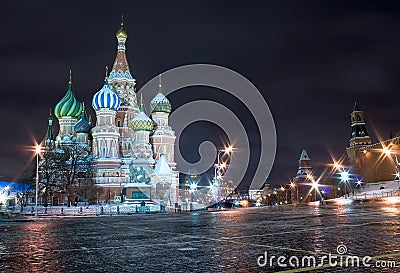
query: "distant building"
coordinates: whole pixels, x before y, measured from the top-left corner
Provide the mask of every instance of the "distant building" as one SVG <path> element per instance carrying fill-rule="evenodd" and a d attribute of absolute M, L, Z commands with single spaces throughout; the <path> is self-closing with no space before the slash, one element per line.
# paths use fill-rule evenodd
<path fill-rule="evenodd" d="M 291 187 L 291 191 L 290 194 L 292 203 L 296 203 L 308 201 L 305 199 L 308 198 L 308 194 L 310 190 L 310 182 L 307 178 L 307 176 L 312 174 L 312 169 L 311 160 L 307 153 L 306 149 L 302 149 L 300 157 L 298 163 L 298 168 L 296 176 L 293 179 L 294 187 Z"/>
<path fill-rule="evenodd" d="M 365 183 L 373 182 L 388 181 L 394 180 L 399 167 L 399 161 L 398 157 L 400 153 L 400 149 L 399 145 L 400 141 L 400 136 L 381 141 L 381 142 L 371 144 L 371 139 L 368 135 L 364 118 L 364 113 L 358 107 L 356 103 L 351 114 L 351 136 L 348 149 L 346 149 L 349 163 L 351 166 L 351 171 L 359 177 Z"/>

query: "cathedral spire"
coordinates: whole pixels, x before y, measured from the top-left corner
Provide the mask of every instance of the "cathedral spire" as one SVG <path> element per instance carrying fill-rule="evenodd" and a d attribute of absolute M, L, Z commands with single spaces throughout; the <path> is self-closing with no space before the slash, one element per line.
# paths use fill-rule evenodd
<path fill-rule="evenodd" d="M 124 20 L 122 16 L 119 30 L 117 31 L 116 36 L 118 44 L 117 49 L 117 54 L 111 71 L 109 75 L 108 81 L 121 100 L 121 104 L 125 106 L 132 106 L 137 107 L 137 103 L 135 89 L 135 80 L 132 76 L 130 70 L 126 55 L 126 46 L 125 46 L 128 35 L 125 29 Z"/>
<path fill-rule="evenodd" d="M 51 147 L 54 143 L 55 137 L 54 139 L 53 121 L 52 110 L 50 107 L 50 111 L 48 119 L 48 126 L 46 134 L 46 138 L 45 141 L 46 147 Z"/>
<path fill-rule="evenodd" d="M 105 80 L 103 81 L 108 82 L 108 66 L 106 66 L 105 69 Z"/>
<path fill-rule="evenodd" d="M 159 93 L 162 93 L 162 81 L 161 74 L 159 74 L 159 77 L 158 90 Z"/>
<path fill-rule="evenodd" d="M 69 73 L 69 83 L 68 81 L 69 88 L 72 88 L 72 72 L 70 68 Z"/>

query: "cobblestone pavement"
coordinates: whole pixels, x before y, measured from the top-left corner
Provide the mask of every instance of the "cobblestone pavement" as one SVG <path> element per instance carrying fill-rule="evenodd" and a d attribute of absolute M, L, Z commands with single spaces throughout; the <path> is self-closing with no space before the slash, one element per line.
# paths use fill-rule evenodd
<path fill-rule="evenodd" d="M 400 207 L 382 204 L 338 207 L 291 206 L 237 209 L 231 211 L 156 214 L 121 216 L 47 218 L 25 223 L 0 223 L 0 272 L 172 272 L 400 272 Z M 338 245 L 343 245 L 347 247 L 346 255 L 367 256 L 373 257 L 368 264 L 375 265 L 376 261 L 396 261 L 398 268 L 390 268 L 362 267 L 358 267 L 330 266 L 325 259 L 325 268 L 313 268 L 306 261 L 303 268 L 291 267 L 288 261 L 295 263 L 297 257 L 300 263 L 305 256 L 315 256 L 318 264 L 322 256 L 330 254 L 337 255 Z M 285 256 L 287 267 L 277 266 L 277 256 Z M 276 257 L 270 267 L 269 260 L 272 255 Z"/>

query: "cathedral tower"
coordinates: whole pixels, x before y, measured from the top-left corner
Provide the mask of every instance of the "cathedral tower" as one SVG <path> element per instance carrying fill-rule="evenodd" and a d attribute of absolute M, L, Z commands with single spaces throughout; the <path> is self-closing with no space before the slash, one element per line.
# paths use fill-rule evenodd
<path fill-rule="evenodd" d="M 134 132 L 133 153 L 133 164 L 139 164 L 137 165 L 143 164 L 151 166 L 153 165 L 155 161 L 153 157 L 153 153 L 149 138 L 150 133 L 153 128 L 153 121 L 144 113 L 143 104 L 141 102 L 141 108 L 139 113 L 132 121 L 131 125 Z"/>
<path fill-rule="evenodd" d="M 55 144 L 54 132 L 53 127 L 53 120 L 52 111 L 50 108 L 50 111 L 48 119 L 48 126 L 45 139 L 45 147 L 49 149 L 50 149 L 54 148 Z"/>
<path fill-rule="evenodd" d="M 115 121 L 116 113 L 120 105 L 120 99 L 108 83 L 107 71 L 103 87 L 93 96 L 92 105 L 96 113 L 96 126 L 92 129 L 93 141 L 93 158 L 97 169 L 101 169 L 102 173 L 98 173 L 97 176 L 107 176 L 107 172 L 111 175 L 116 175 L 112 173 L 120 166 L 118 143 L 119 133 Z"/>
<path fill-rule="evenodd" d="M 158 93 L 152 100 L 150 105 L 151 115 L 155 125 L 155 127 L 151 134 L 150 139 L 153 148 L 153 152 L 157 161 L 162 153 L 169 165 L 172 169 L 175 169 L 176 165 L 174 161 L 174 146 L 176 137 L 174 132 L 169 124 L 169 115 L 171 111 L 171 105 L 169 101 L 162 92 L 161 76 L 160 74 L 159 79 Z"/>
<path fill-rule="evenodd" d="M 124 28 L 124 24 L 122 19 L 120 28 L 116 34 L 118 44 L 117 48 L 117 52 L 113 67 L 108 80 L 110 85 L 121 100 L 121 105 L 117 111 L 116 120 L 116 125 L 120 134 L 120 154 L 124 159 L 128 165 L 132 158 L 132 144 L 134 133 L 130 125 L 134 117 L 138 114 L 139 110 L 137 104 L 135 89 L 135 80 L 131 74 L 126 55 L 126 49 L 125 45 L 128 35 Z"/>

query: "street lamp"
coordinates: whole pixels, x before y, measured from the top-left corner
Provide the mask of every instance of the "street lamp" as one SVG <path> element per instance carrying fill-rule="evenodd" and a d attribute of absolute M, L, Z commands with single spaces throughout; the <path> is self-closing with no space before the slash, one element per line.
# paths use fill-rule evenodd
<path fill-rule="evenodd" d="M 41 152 L 42 148 L 40 144 L 38 144 L 35 146 L 36 162 L 36 180 L 35 197 L 35 218 L 39 217 L 38 216 L 38 194 L 39 188 L 38 184 L 39 178 L 39 156 Z"/>
<path fill-rule="evenodd" d="M 298 188 L 293 180 L 292 182 L 291 180 L 290 186 L 292 189 L 296 189 L 296 202 L 299 202 L 298 189 Z"/>
<path fill-rule="evenodd" d="M 219 192 L 220 182 L 222 179 L 222 170 L 226 168 L 227 166 L 226 162 L 222 162 L 221 164 L 220 155 L 223 153 L 229 155 L 231 154 L 233 150 L 233 146 L 231 145 L 229 145 L 222 150 L 218 150 L 217 157 L 217 164 L 214 165 L 214 172 L 213 187 L 211 188 L 215 195 L 216 195 L 216 199 L 220 199 L 219 198 Z M 220 201 L 218 200 L 218 201 L 216 200 L 218 202 Z"/>

